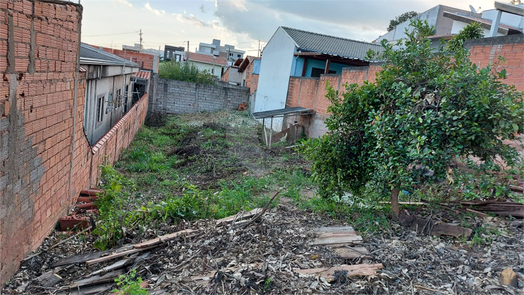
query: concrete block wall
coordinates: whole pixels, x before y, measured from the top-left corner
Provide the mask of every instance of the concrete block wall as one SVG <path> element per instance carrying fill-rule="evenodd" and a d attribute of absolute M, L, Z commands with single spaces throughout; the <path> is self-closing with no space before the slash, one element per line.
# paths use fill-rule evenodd
<path fill-rule="evenodd" d="M 155 80 L 155 96 L 151 106 L 152 106 L 150 111 L 171 114 L 176 114 L 191 113 L 205 111 L 214 111 L 222 109 L 237 109 L 240 104 L 248 102 L 249 96 L 249 88 L 232 85 L 222 82 L 215 85 L 208 85 L 174 80 L 160 79 Z"/>
<path fill-rule="evenodd" d="M 144 121 L 147 112 L 148 96 L 144 96 L 94 147 L 89 146 L 83 127 L 84 116 L 85 72 L 78 71 L 82 6 L 72 2 L 53 0 L 0 0 L 0 73 L 3 77 L 0 81 L 0 276 L 0 284 L 4 284 L 18 268 L 20 262 L 30 251 L 35 250 L 53 229 L 59 217 L 66 215 L 75 203 L 80 191 L 97 185 L 100 174 L 98 165 L 117 160 L 121 150 L 129 144 Z"/>

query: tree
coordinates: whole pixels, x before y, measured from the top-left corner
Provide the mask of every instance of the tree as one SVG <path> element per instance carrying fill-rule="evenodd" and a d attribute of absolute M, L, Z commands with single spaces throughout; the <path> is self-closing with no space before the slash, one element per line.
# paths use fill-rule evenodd
<path fill-rule="evenodd" d="M 522 4 L 522 1 L 520 0 L 511 0 L 510 3 L 510 4 L 517 5 Z"/>
<path fill-rule="evenodd" d="M 479 23 L 474 22 L 469 24 L 460 31 L 459 34 L 455 35 L 448 43 L 448 48 L 451 50 L 456 50 L 463 47 L 464 42 L 468 40 L 481 38 L 484 37 L 483 30 L 483 29 Z"/>
<path fill-rule="evenodd" d="M 159 78 L 177 80 L 202 84 L 216 84 L 216 77 L 208 71 L 199 71 L 197 67 L 186 62 L 177 62 L 173 60 L 167 62 L 161 63 L 159 69 Z"/>
<path fill-rule="evenodd" d="M 387 29 L 388 32 L 394 29 L 397 25 L 402 23 L 418 15 L 418 13 L 414 11 L 410 11 L 404 13 L 399 16 L 397 16 L 394 20 L 390 20 L 390 23 Z"/>
<path fill-rule="evenodd" d="M 320 194 L 326 197 L 342 196 L 346 191 L 358 196 L 366 186 L 371 186 L 378 190 L 383 197 L 390 195 L 394 217 L 399 216 L 398 197 L 399 191 L 410 191 L 416 186 L 444 180 L 452 161 L 458 157 L 476 156 L 496 171 L 497 166 L 494 160 L 498 156 L 509 165 L 515 164 L 518 158 L 517 151 L 502 142 L 515 139 L 516 134 L 523 131 L 522 120 L 523 115 L 522 94 L 516 91 L 515 87 L 504 84 L 499 80 L 505 74 L 496 72 L 494 67 L 479 68 L 469 60 L 468 51 L 461 47 L 453 51 L 442 45 L 434 52 L 430 47 L 431 41 L 421 35 L 420 31 L 430 31 L 426 22 L 416 20 L 411 22 L 415 28 L 411 33 L 406 31 L 407 39 L 394 50 L 392 45 L 382 42 L 385 51 L 382 57 L 385 63 L 375 82 L 366 82 L 362 85 L 346 85 L 345 92 L 339 93 L 329 86 L 327 96 L 332 103 L 328 109 L 331 114 L 325 121 L 328 132 L 318 139 L 306 141 L 303 152 L 313 161 L 313 179 L 319 183 Z"/>

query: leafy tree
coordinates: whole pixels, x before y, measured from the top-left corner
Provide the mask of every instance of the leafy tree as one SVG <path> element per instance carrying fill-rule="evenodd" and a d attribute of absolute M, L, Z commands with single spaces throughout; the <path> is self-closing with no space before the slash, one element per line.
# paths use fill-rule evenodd
<path fill-rule="evenodd" d="M 186 62 L 182 63 L 181 62 L 169 61 L 160 64 L 159 71 L 159 77 L 161 78 L 170 79 L 203 84 L 216 84 L 216 77 L 207 71 L 199 71 L 197 67 Z"/>
<path fill-rule="evenodd" d="M 476 39 L 484 37 L 483 30 L 483 29 L 479 23 L 474 22 L 469 24 L 465 27 L 447 43 L 450 50 L 456 50 L 462 47 L 465 41 L 473 39 Z"/>
<path fill-rule="evenodd" d="M 388 32 L 394 29 L 397 25 L 402 23 L 418 15 L 418 13 L 414 11 L 410 11 L 404 13 L 399 16 L 397 16 L 394 20 L 390 20 L 390 23 L 387 29 Z"/>
<path fill-rule="evenodd" d="M 329 87 L 327 96 L 332 103 L 328 109 L 331 114 L 325 122 L 329 132 L 318 139 L 306 141 L 303 152 L 313 161 L 313 179 L 319 183 L 320 193 L 325 197 L 342 196 L 346 191 L 358 196 L 367 185 L 376 188 L 382 197 L 390 196 L 394 215 L 397 219 L 399 214 L 398 195 L 400 191 L 411 191 L 415 186 L 445 180 L 450 166 L 455 157 L 477 156 L 495 171 L 497 166 L 494 158 L 499 157 L 511 166 L 518 160 L 517 151 L 502 142 L 507 139 L 512 140 L 516 138 L 516 134 L 523 131 L 522 120 L 523 115 L 522 94 L 516 91 L 515 87 L 504 84 L 499 80 L 505 74 L 496 72 L 494 67 L 479 68 L 470 61 L 467 50 L 461 48 L 451 51 L 445 46 L 440 46 L 437 51 L 432 51 L 429 40 L 421 35 L 419 31 L 429 31 L 427 23 L 416 20 L 411 22 L 415 29 L 411 32 L 406 32 L 407 38 L 397 51 L 391 45 L 383 41 L 384 52 L 382 57 L 385 63 L 375 82 L 366 82 L 362 85 L 345 85 L 345 91 L 341 94 Z"/>
<path fill-rule="evenodd" d="M 522 4 L 522 1 L 520 0 L 511 0 L 510 3 L 511 4 L 515 5 Z"/>

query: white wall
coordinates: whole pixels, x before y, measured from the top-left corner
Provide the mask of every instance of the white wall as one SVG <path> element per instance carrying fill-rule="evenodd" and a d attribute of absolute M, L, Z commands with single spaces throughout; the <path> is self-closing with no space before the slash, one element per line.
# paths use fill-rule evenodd
<path fill-rule="evenodd" d="M 254 112 L 266 111 L 285 108 L 285 105 L 295 49 L 296 47 L 294 42 L 280 26 L 265 47 L 262 55 L 257 92 L 255 99 Z M 280 131 L 282 124 L 282 119 L 274 121 L 274 130 Z"/>
<path fill-rule="evenodd" d="M 406 38 L 405 30 L 407 27 L 410 32 L 413 30 L 413 27 L 410 27 L 411 19 L 396 26 L 396 28 L 382 36 L 376 39 L 376 43 L 379 44 L 382 39 L 385 39 L 391 42 L 400 39 Z M 419 19 L 423 21 L 426 20 L 430 26 L 436 26 L 437 21 L 439 13 L 439 6 L 436 6 L 431 9 L 422 13 L 412 19 Z"/>
<path fill-rule="evenodd" d="M 454 21 L 451 33 L 454 35 L 459 33 L 459 32 L 464 28 L 469 24 L 462 22 L 458 21 Z M 484 29 L 483 28 L 483 33 L 484 37 L 489 37 L 490 30 Z M 505 35 L 499 32 L 498 31 L 497 36 L 503 36 Z"/>
<path fill-rule="evenodd" d="M 211 64 L 203 63 L 192 61 L 186 61 L 191 65 L 193 65 L 198 68 L 199 71 L 208 71 L 209 73 L 213 73 L 213 75 L 220 79 L 222 74 L 222 66 L 215 64 L 216 65 Z M 225 68 L 224 71 L 225 73 Z M 214 72 L 213 70 L 214 68 Z"/>

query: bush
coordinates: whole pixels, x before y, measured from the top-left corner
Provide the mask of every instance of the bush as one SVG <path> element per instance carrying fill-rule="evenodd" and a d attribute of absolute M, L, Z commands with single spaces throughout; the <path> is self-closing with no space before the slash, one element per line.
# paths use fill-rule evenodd
<path fill-rule="evenodd" d="M 161 64 L 159 68 L 159 78 L 177 80 L 202 84 L 216 84 L 216 77 L 210 73 L 206 71 L 199 71 L 197 67 L 186 62 L 181 63 L 181 62 L 170 61 Z"/>
<path fill-rule="evenodd" d="M 479 68 L 469 60 L 468 52 L 460 46 L 452 51 L 443 45 L 434 53 L 430 47 L 431 42 L 419 32 L 431 32 L 427 23 L 416 20 L 411 23 L 416 29 L 411 33 L 406 31 L 407 39 L 396 51 L 388 42 L 383 42 L 385 64 L 374 83 L 366 82 L 362 85 L 346 85 L 346 91 L 341 95 L 330 87 L 327 96 L 331 102 L 330 111 L 331 115 L 326 121 L 328 132 L 319 139 L 307 141 L 304 151 L 314 162 L 312 172 L 324 196 L 340 196 L 347 191 L 358 195 L 367 184 L 371 184 L 380 190 L 382 197 L 390 193 L 394 215 L 398 216 L 398 191 L 409 191 L 421 184 L 442 181 L 449 175 L 451 162 L 456 158 L 473 156 L 492 167 L 491 171 L 498 170 L 495 159 L 499 157 L 509 166 L 515 164 L 518 158 L 516 150 L 502 141 L 515 139 L 517 133 L 523 132 L 522 119 L 523 114 L 522 95 L 513 87 L 502 83 L 499 79 L 504 77 L 505 72 L 498 72 L 491 66 Z"/>

